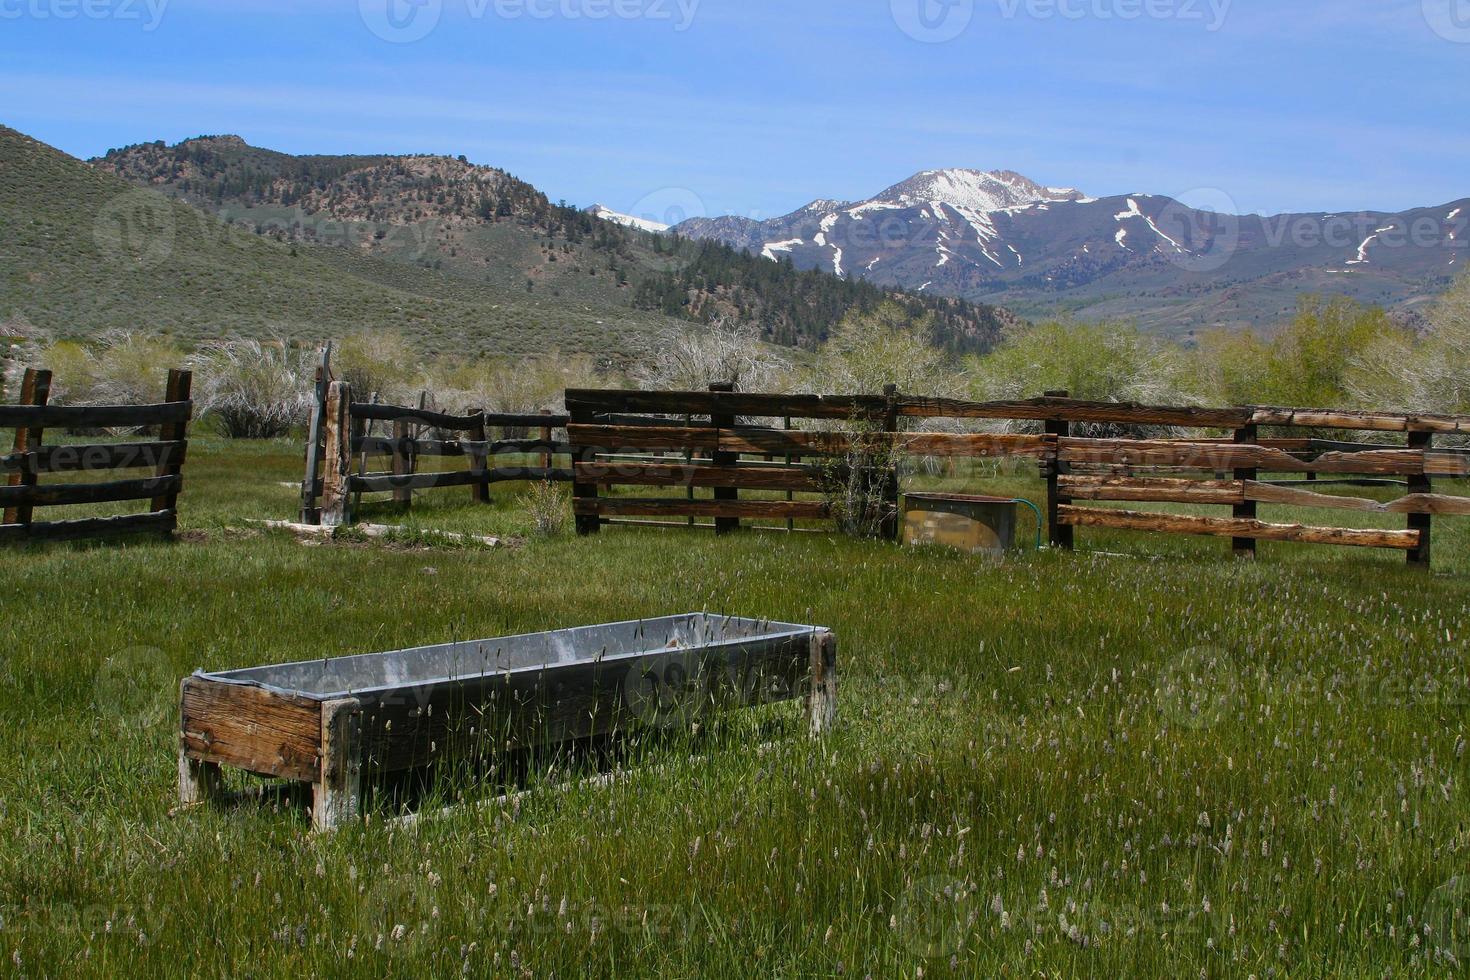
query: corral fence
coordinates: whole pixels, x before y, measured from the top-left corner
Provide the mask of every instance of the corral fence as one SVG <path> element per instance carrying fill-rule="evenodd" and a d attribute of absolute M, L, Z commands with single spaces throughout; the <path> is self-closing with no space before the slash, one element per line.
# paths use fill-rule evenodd
<path fill-rule="evenodd" d="M 893 452 L 913 457 L 1035 458 L 1047 486 L 1047 521 L 1053 546 L 1071 549 L 1078 526 L 1228 537 L 1237 555 L 1254 555 L 1259 539 L 1401 549 L 1412 565 L 1430 565 L 1434 515 L 1470 515 L 1470 498 L 1434 494 L 1432 480 L 1470 477 L 1470 453 L 1433 446 L 1436 436 L 1470 436 L 1470 417 L 1258 407 L 1232 408 L 1163 407 L 1073 400 L 1061 391 L 1022 401 L 982 402 L 907 396 L 890 389 L 881 395 L 838 396 L 741 393 L 725 388 L 706 392 L 570 390 L 566 393 L 578 533 L 589 534 L 608 524 L 685 526 L 710 518 L 717 533 L 731 532 L 747 520 L 817 519 L 832 517 L 832 473 L 867 458 L 886 461 L 877 475 L 881 527 L 887 536 L 897 535 L 897 483 Z M 1261 503 L 1406 515 L 1403 531 L 1267 523 L 1257 515 Z M 909 425 L 936 419 L 975 423 L 1030 422 L 1039 434 L 1008 434 L 905 431 Z M 1136 511 L 1090 505 L 1101 501 L 1229 505 L 1230 517 Z M 1194 438 L 1086 437 L 1072 434 L 1082 426 L 1123 428 L 1133 432 L 1201 430 Z M 1403 486 L 1408 493 L 1390 502 L 1319 491 L 1326 486 Z M 615 486 L 687 488 L 684 498 L 606 494 Z M 1401 434 L 1406 444 L 1324 439 L 1335 430 L 1379 439 Z M 1289 474 L 1300 479 L 1269 481 L 1262 474 Z M 710 488 L 709 499 L 696 499 L 695 488 Z"/>
<path fill-rule="evenodd" d="M 421 397 L 419 407 L 397 406 L 356 400 L 350 383 L 331 380 L 329 354 L 325 354 L 317 371 L 316 398 L 310 421 L 302 493 L 301 523 L 329 526 L 351 525 L 362 493 L 391 493 L 393 502 L 408 509 L 416 491 L 467 486 L 475 503 L 489 502 L 491 484 L 510 481 L 571 481 L 571 469 L 554 467 L 555 457 L 568 455 L 571 449 L 553 435 L 567 424 L 567 418 L 550 414 L 498 414 L 475 410 L 459 416 L 427 410 Z M 420 471 L 420 462 L 427 458 L 465 459 L 465 469 Z M 497 458 L 509 454 L 539 457 L 539 465 L 496 465 Z M 500 429 L 502 438 L 491 438 Z M 538 433 L 528 437 L 514 433 Z"/>
<path fill-rule="evenodd" d="M 64 406 L 50 404 L 52 371 L 28 368 L 24 373 L 18 405 L 0 405 L 0 429 L 15 429 L 11 453 L 0 458 L 0 471 L 5 477 L 0 493 L 4 521 L 0 525 L 0 544 L 35 540 L 74 540 L 142 533 L 169 535 L 175 530 L 189 424 L 193 414 L 190 371 L 170 370 L 161 404 Z M 148 511 L 136 514 L 52 521 L 35 519 L 36 508 L 104 504 L 147 500 Z M 157 439 L 147 441 L 45 444 L 47 430 L 90 433 L 115 430 L 147 430 L 157 428 Z M 42 483 L 41 476 L 139 469 L 152 471 L 148 476 L 98 481 Z"/>

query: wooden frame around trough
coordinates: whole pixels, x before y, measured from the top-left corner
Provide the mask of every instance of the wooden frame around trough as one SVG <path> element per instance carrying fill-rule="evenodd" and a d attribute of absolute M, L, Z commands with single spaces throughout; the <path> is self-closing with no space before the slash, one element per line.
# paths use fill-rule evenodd
<path fill-rule="evenodd" d="M 265 776 L 313 784 L 313 826 L 325 831 L 359 816 L 364 777 L 508 749 L 546 746 L 618 730 L 685 724 L 707 711 L 802 699 L 812 735 L 825 731 L 836 717 L 836 640 L 825 628 L 699 613 L 218 673 L 197 673 L 181 682 L 179 792 L 182 804 L 202 803 L 219 796 L 222 765 Z"/>

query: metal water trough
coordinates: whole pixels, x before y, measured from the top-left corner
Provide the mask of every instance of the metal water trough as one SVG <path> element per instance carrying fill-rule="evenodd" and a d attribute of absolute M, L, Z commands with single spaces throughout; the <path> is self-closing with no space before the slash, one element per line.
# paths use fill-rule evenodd
<path fill-rule="evenodd" d="M 218 793 L 220 766 L 313 784 L 313 824 L 324 830 L 359 814 L 363 777 L 514 748 L 544 746 L 619 730 L 686 724 L 709 711 L 803 698 L 814 734 L 829 726 L 835 711 L 835 637 L 822 627 L 696 613 L 684 615 L 196 675 L 183 680 L 181 691 L 180 801 L 201 803 Z"/>
<path fill-rule="evenodd" d="M 908 493 L 904 495 L 905 511 L 903 542 L 912 545 L 943 545 L 976 554 L 1000 555 L 1013 548 L 1017 521 L 1017 507 L 1022 501 L 1011 498 L 940 493 Z"/>

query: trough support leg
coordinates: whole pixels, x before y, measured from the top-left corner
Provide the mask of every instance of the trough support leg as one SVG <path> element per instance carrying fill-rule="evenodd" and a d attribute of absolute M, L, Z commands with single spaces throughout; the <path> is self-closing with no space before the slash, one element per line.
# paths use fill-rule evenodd
<path fill-rule="evenodd" d="M 362 760 L 361 731 L 361 705 L 355 698 L 326 701 L 322 706 L 320 769 L 318 780 L 313 786 L 313 827 L 318 832 L 330 831 L 359 818 L 361 810 L 361 782 Z"/>
<path fill-rule="evenodd" d="M 179 801 L 181 805 L 195 805 L 215 802 L 222 798 L 222 768 L 216 763 L 205 762 L 189 757 L 181 746 L 178 758 L 178 787 Z"/>
<path fill-rule="evenodd" d="M 812 634 L 810 641 L 810 661 L 811 669 L 810 686 L 805 699 L 805 705 L 811 737 L 818 737 L 830 730 L 835 723 L 837 704 L 836 638 L 832 632 L 825 631 Z"/>

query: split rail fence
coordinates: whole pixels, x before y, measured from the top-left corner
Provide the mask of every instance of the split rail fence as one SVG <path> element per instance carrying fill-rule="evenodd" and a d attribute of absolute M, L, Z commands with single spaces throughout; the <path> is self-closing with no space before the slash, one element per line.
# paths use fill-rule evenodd
<path fill-rule="evenodd" d="M 416 491 L 467 486 L 475 503 L 489 503 L 491 484 L 509 481 L 571 481 L 571 470 L 553 466 L 555 457 L 568 455 L 569 446 L 553 438 L 555 430 L 566 427 L 567 418 L 548 414 L 500 414 L 478 411 L 454 415 L 417 408 L 356 401 L 349 383 L 331 380 L 326 360 L 318 372 L 318 400 L 310 421 L 302 495 L 301 523 L 334 526 L 352 524 L 361 493 L 391 493 L 394 503 L 408 509 Z M 466 469 L 421 472 L 419 463 L 427 458 L 464 458 Z M 497 458 L 509 454 L 540 456 L 539 465 L 496 465 Z M 537 436 L 490 438 L 495 429 L 539 432 Z M 373 431 L 380 423 L 385 431 L 381 436 Z"/>
<path fill-rule="evenodd" d="M 711 518 L 717 534 L 732 531 L 748 520 L 805 520 L 831 517 L 831 461 L 877 443 L 901 455 L 932 457 L 1034 457 L 1047 484 L 1047 515 L 1052 545 L 1071 549 L 1078 526 L 1228 537 L 1238 555 L 1254 555 L 1259 540 L 1362 546 L 1403 550 L 1411 564 L 1430 565 L 1434 515 L 1470 515 L 1470 498 L 1433 493 L 1433 480 L 1470 477 L 1470 452 L 1433 446 L 1436 436 L 1470 436 L 1470 417 L 1256 407 L 1234 408 L 1162 407 L 1074 400 L 1061 391 L 1024 401 L 984 402 L 905 396 L 891 389 L 878 397 L 740 393 L 721 385 L 709 392 L 567 391 L 577 531 L 587 535 L 608 524 L 687 526 Z M 1405 515 L 1406 528 L 1390 530 L 1275 524 L 1258 518 L 1262 503 Z M 905 431 L 925 419 L 1028 422 L 1042 430 L 1034 435 Z M 1089 438 L 1072 434 L 1079 425 L 1202 431 L 1193 438 Z M 1229 518 L 1094 506 L 1100 502 L 1172 503 L 1229 506 Z M 872 478 L 882 483 L 883 532 L 897 533 L 898 474 L 891 469 Z M 1326 486 L 1401 485 L 1407 494 L 1391 502 L 1319 491 Z M 1318 438 L 1325 431 L 1404 436 L 1404 446 Z M 686 488 L 685 497 L 613 495 L 613 486 Z M 1303 476 L 1286 482 L 1264 479 L 1265 473 Z M 710 489 L 708 498 L 696 497 L 696 487 Z M 820 430 L 812 422 L 842 423 Z"/>
<path fill-rule="evenodd" d="M 0 543 L 98 538 L 137 533 L 171 534 L 177 528 L 177 510 L 187 445 L 187 429 L 193 413 L 190 372 L 169 370 L 163 403 L 147 405 L 93 406 L 62 406 L 49 404 L 53 373 L 40 369 L 27 369 L 23 377 L 19 405 L 0 405 L 0 429 L 15 429 L 11 453 L 0 457 L 0 504 L 3 508 Z M 35 519 L 36 508 L 136 501 L 148 501 L 148 511 L 137 514 L 52 521 Z M 45 444 L 46 430 L 91 431 L 117 429 L 144 429 L 157 427 L 156 441 Z M 138 469 L 151 471 L 148 476 L 88 482 L 42 482 L 41 476 Z"/>

